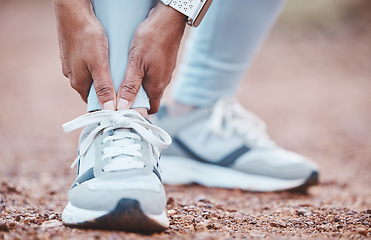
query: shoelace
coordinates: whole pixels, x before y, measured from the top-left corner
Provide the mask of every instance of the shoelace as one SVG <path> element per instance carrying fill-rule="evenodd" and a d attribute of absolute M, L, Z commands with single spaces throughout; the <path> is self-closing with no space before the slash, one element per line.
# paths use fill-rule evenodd
<path fill-rule="evenodd" d="M 93 124 L 99 124 L 80 144 L 79 151 L 79 155 L 71 166 L 71 169 L 75 167 L 79 160 L 83 158 L 97 135 L 103 130 L 103 134 L 109 131 L 113 131 L 113 135 L 104 138 L 103 143 L 109 141 L 111 142 L 110 146 L 104 148 L 103 153 L 103 160 L 111 158 L 111 162 L 103 167 L 103 171 L 116 171 L 137 168 L 143 168 L 145 163 L 135 160 L 135 157 L 143 157 L 140 151 L 142 148 L 138 142 L 142 140 L 147 141 L 158 149 L 156 154 L 159 154 L 159 150 L 168 147 L 171 143 L 171 138 L 164 130 L 147 122 L 140 114 L 133 110 L 124 110 L 118 111 L 104 110 L 86 114 L 64 124 L 63 128 L 65 132 L 70 132 L 83 127 Z"/>
<path fill-rule="evenodd" d="M 209 130 L 213 133 L 220 137 L 224 137 L 228 138 L 234 136 L 232 135 L 236 133 L 244 137 L 248 145 L 263 147 L 267 147 L 274 146 L 275 144 L 268 135 L 266 131 L 266 126 L 264 122 L 257 116 L 253 113 L 248 111 L 241 106 L 235 98 L 227 97 L 223 98 L 217 102 L 212 111 L 209 124 Z"/>

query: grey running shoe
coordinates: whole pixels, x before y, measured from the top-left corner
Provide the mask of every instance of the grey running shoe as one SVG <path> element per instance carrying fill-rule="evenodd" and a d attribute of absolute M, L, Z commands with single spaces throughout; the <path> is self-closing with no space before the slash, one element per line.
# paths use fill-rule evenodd
<path fill-rule="evenodd" d="M 183 184 L 196 183 L 210 187 L 233 188 L 255 191 L 302 190 L 318 182 L 318 168 L 313 162 L 298 154 L 283 149 L 275 144 L 269 137 L 266 131 L 265 123 L 252 113 L 247 111 L 233 98 L 223 98 L 216 103 L 213 108 L 204 108 L 196 109 L 184 115 L 174 118 L 168 116 L 166 106 L 162 106 L 154 121 L 155 124 L 165 129 L 173 139 L 173 144 L 163 152 L 161 163 L 164 183 L 169 184 Z"/>
<path fill-rule="evenodd" d="M 89 228 L 112 229 L 140 232 L 162 231 L 168 227 L 168 221 L 165 209 L 167 200 L 158 167 L 158 162 L 161 148 L 165 148 L 171 143 L 171 139 L 165 131 L 153 125 L 134 110 L 111 111 L 105 110 L 87 114 L 67 123 L 63 126 L 66 132 L 86 126 L 81 135 L 79 143 L 79 154 L 72 167 L 77 166 L 77 176 L 68 193 L 69 202 L 62 214 L 62 220 L 67 226 Z"/>

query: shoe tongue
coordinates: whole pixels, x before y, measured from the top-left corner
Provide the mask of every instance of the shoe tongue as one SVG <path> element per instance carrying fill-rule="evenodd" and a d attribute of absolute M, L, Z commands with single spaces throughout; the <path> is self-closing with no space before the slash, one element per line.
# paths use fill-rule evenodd
<path fill-rule="evenodd" d="M 130 128 L 117 128 L 110 131 L 112 135 L 120 135 L 124 137 L 122 138 L 117 140 L 113 140 L 112 145 L 110 146 L 121 147 L 126 146 L 138 143 L 139 140 L 131 138 L 130 135 L 134 134 L 138 135 L 138 134 L 134 129 Z M 121 113 L 121 117 L 124 117 L 137 120 L 144 121 L 143 117 L 137 112 L 137 111 L 129 109 L 131 110 L 121 110 L 124 114 Z M 127 158 L 132 156 L 122 154 L 124 155 L 122 155 L 114 157 L 112 158 L 116 160 Z M 120 117 L 116 120 L 120 122 Z M 125 137 L 125 134 L 127 134 L 127 137 Z"/>
<path fill-rule="evenodd" d="M 133 139 L 128 136 L 129 137 L 123 137 L 122 139 L 114 140 L 113 142 L 113 146 L 125 146 L 127 144 L 132 144 L 136 142 L 138 140 L 134 139 Z M 119 134 L 132 133 L 137 134 L 135 130 L 134 129 L 124 128 L 118 128 L 120 129 L 116 129 L 112 130 L 112 134 Z"/>
<path fill-rule="evenodd" d="M 119 171 L 126 170 L 134 168 L 144 168 L 144 163 L 137 158 L 137 155 L 133 149 L 128 151 L 124 151 L 120 154 L 112 157 L 109 163 L 104 167 L 105 171 Z M 117 129 L 111 130 L 111 134 L 118 135 L 122 138 L 116 140 L 112 140 L 111 147 L 126 148 L 124 147 L 132 148 L 132 145 L 139 144 L 140 139 L 133 138 L 133 134 L 136 134 L 135 130 L 126 128 L 119 128 Z M 134 155 L 129 154 L 133 153 Z"/>

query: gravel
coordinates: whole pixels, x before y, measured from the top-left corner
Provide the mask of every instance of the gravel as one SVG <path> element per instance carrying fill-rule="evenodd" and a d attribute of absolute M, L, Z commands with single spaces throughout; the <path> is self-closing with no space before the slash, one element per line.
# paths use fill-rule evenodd
<path fill-rule="evenodd" d="M 0 39 L 0 100 L 2 107 L 0 118 L 0 239 L 237 239 L 371 239 L 371 145 L 371 100 L 369 90 L 371 86 L 371 59 L 370 32 L 355 28 L 343 29 L 334 35 L 324 35 L 318 28 L 299 32 L 278 27 L 272 34 L 240 88 L 239 97 L 243 105 L 260 115 L 267 123 L 271 136 L 285 147 L 303 154 L 315 160 L 321 168 L 321 184 L 313 187 L 306 193 L 281 192 L 261 193 L 203 187 L 198 185 L 178 186 L 166 186 L 168 197 L 167 206 L 170 225 L 169 230 L 147 236 L 117 231 L 86 230 L 69 228 L 61 224 L 61 213 L 67 201 L 67 192 L 75 174 L 69 167 L 75 157 L 78 134 L 64 135 L 60 127 L 65 122 L 83 113 L 86 107 L 71 89 L 61 73 L 53 13 L 49 1 L 0 1 L 0 31 L 8 36 Z"/>

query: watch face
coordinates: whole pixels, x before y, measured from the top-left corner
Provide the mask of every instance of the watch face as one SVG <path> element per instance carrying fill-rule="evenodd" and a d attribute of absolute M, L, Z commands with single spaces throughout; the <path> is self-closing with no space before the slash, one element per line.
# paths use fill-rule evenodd
<path fill-rule="evenodd" d="M 162 3 L 166 5 L 169 5 L 170 4 L 172 0 L 161 0 Z"/>

